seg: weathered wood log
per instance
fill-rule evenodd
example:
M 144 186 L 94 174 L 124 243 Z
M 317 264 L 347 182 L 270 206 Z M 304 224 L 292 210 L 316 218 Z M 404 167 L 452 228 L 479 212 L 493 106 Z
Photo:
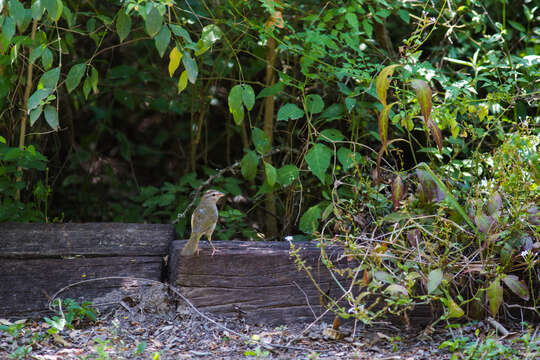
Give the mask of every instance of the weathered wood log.
M 175 239 L 174 225 L 164 224 L 134 224 L 112 223 L 66 223 L 62 224 L 12 223 L 0 223 L 0 258 L 19 257 L 41 257 L 78 255 L 101 256 L 133 256 L 158 255 L 163 256 L 167 253 L 170 242 Z
M 60 224 L 30 224 L 10 223 L 0 225 L 0 317 L 31 317 L 40 316 L 47 311 L 48 298 L 66 286 L 85 280 L 90 280 L 105 277 L 122 276 L 162 281 L 164 273 L 164 259 L 175 236 L 173 225 L 101 223 L 77 224 L 72 223 Z M 61 298 L 73 298 L 79 301 L 87 300 L 91 301 L 115 293 L 119 301 L 126 293 L 126 287 L 135 283 L 130 280 L 107 279 L 85 282 L 68 289 L 60 294 Z
M 298 270 L 289 254 L 290 246 L 284 242 L 264 242 L 214 241 L 219 252 L 212 256 L 209 243 L 201 241 L 199 255 L 181 257 L 180 253 L 186 241 L 174 241 L 171 248 L 169 267 L 169 282 L 179 288 L 182 292 L 199 310 L 241 317 L 253 323 L 262 323 L 273 325 L 312 321 L 324 311 L 319 301 L 319 292 L 305 272 Z M 338 288 L 326 268 L 319 260 L 320 252 L 313 243 L 296 243 L 302 249 L 301 256 L 312 269 L 313 274 L 320 287 L 335 297 Z
M 47 313 L 49 300 L 56 292 L 70 285 L 77 284 L 61 292 L 58 297 L 63 298 L 72 298 L 80 302 L 87 300 L 93 301 L 116 291 L 117 297 L 109 297 L 114 301 L 119 301 L 131 291 L 136 291 L 134 285 L 145 285 L 129 279 L 107 279 L 77 283 L 82 281 L 114 276 L 136 277 L 161 281 L 163 268 L 163 258 L 155 256 L 138 257 L 108 257 L 86 258 L 56 259 L 0 259 L 0 317 L 18 318 L 25 317 L 39 317 Z

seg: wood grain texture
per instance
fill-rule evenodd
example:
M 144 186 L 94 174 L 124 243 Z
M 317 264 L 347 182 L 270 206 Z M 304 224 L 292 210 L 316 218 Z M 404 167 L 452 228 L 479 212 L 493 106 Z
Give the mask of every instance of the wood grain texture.
M 166 224 L 134 224 L 112 223 L 76 223 L 54 224 L 18 223 L 1 223 L 0 228 L 0 258 L 21 257 L 51 257 L 75 255 L 108 256 L 130 256 L 165 255 L 170 244 L 175 238 L 174 226 Z
M 163 259 L 158 256 L 141 256 L 139 257 L 107 257 L 60 259 L 0 259 L 0 317 L 16 318 L 41 316 L 47 312 L 47 305 L 50 297 L 65 286 L 85 280 L 114 276 L 135 277 L 162 281 Z M 137 285 L 137 281 L 126 279 L 105 280 L 86 282 L 75 286 L 60 294 L 61 298 L 73 298 L 80 302 L 87 300 L 92 301 L 116 290 L 121 301 L 121 296 Z
M 180 253 L 186 241 L 174 241 L 171 247 L 169 269 L 169 281 L 180 289 L 200 310 L 240 317 L 252 322 L 273 325 L 312 321 L 324 311 L 319 302 L 319 292 L 304 271 L 298 270 L 289 254 L 289 244 L 284 242 L 266 242 L 214 241 L 219 252 L 211 257 L 211 249 L 207 242 L 201 242 L 199 255 L 181 257 Z M 319 250 L 311 243 L 297 243 L 305 249 L 301 251 L 302 257 L 312 268 L 312 272 L 320 286 L 332 296 L 336 296 L 339 288 L 330 278 L 328 271 L 319 260 Z

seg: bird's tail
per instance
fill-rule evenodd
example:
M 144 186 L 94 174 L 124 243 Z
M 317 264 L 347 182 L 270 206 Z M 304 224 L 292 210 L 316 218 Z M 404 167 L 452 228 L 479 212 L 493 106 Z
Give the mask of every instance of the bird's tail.
M 200 237 L 197 236 L 197 234 L 192 233 L 189 240 L 183 249 L 182 248 L 181 255 L 184 256 L 190 256 L 194 254 L 197 250 Z

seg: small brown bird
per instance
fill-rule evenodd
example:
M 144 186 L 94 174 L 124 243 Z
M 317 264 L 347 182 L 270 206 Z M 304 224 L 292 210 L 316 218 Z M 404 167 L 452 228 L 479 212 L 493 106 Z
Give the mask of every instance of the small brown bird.
M 218 211 L 216 203 L 222 197 L 226 195 L 216 190 L 208 190 L 203 195 L 198 206 L 194 211 L 191 218 L 191 235 L 189 240 L 185 247 L 182 250 L 181 255 L 186 256 L 192 255 L 196 252 L 200 252 L 198 246 L 200 239 L 203 235 L 206 235 L 213 249 L 212 256 L 217 251 L 212 243 L 211 237 L 216 225 L 218 218 Z

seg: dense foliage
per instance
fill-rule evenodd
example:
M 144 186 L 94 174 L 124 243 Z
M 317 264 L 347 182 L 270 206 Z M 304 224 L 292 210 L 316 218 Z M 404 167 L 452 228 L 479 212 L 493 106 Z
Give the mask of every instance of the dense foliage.
M 216 238 L 319 239 L 323 248 L 330 244 L 342 245 L 355 265 L 337 275 L 350 276 L 355 286 L 345 290 L 348 307 L 335 303 L 334 310 L 369 321 L 386 310 L 402 314 L 415 303 L 436 300 L 444 304 L 446 318 L 461 317 L 466 306 L 469 314 L 498 313 L 503 302 L 503 284 L 529 308 L 537 308 L 539 233 L 539 155 L 539 8 L 531 1 L 492 0 L 479 2 L 463 0 L 413 1 L 400 0 L 308 1 L 141 1 L 8 0 L 0 3 L 0 221 L 89 221 L 168 222 L 176 220 L 178 237 L 187 236 L 189 210 L 203 186 L 222 190 L 231 196 L 223 206 Z M 376 312 L 361 301 L 368 292 L 386 307 Z

